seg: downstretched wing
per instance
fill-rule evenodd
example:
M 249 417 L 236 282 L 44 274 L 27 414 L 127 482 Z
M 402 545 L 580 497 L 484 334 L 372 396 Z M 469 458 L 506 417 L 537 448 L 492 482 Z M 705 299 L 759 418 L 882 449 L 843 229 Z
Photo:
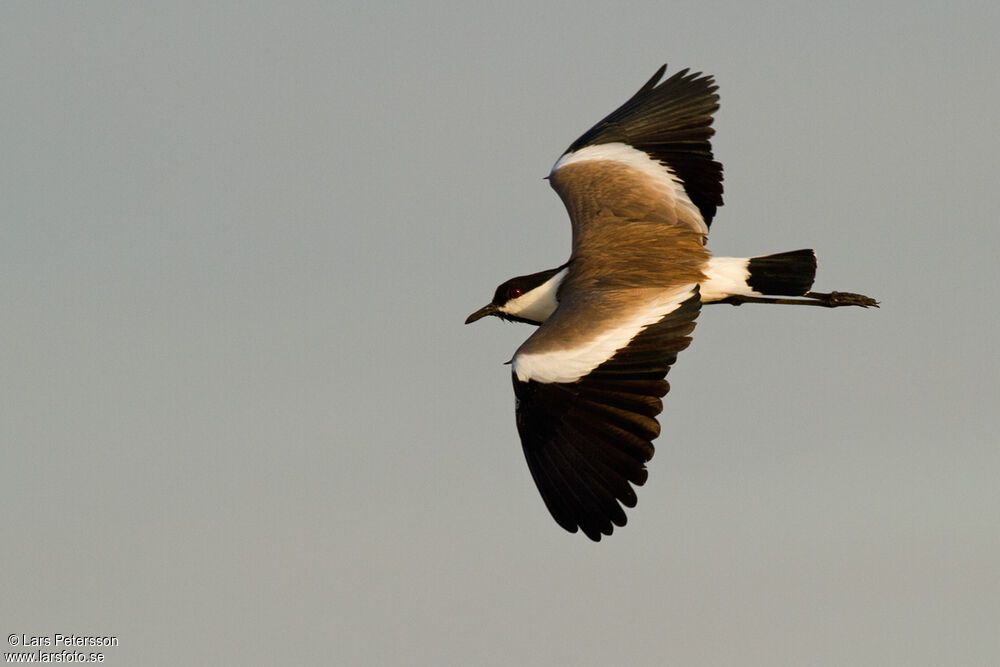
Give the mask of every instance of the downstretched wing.
M 623 507 L 634 507 L 637 499 L 632 485 L 643 485 L 647 475 L 645 464 L 654 454 L 652 442 L 660 432 L 657 416 L 670 385 L 664 378 L 679 352 L 688 346 L 700 305 L 697 284 L 692 283 L 658 295 L 651 294 L 639 307 L 608 306 L 597 294 L 563 303 L 535 334 L 586 328 L 588 335 L 575 338 L 569 346 L 554 345 L 543 336 L 529 338 L 513 358 L 513 379 L 518 430 L 529 469 L 546 506 L 558 524 L 572 533 L 581 529 L 592 541 L 611 534 L 614 526 L 626 525 Z M 597 318 L 616 324 L 594 328 L 587 325 Z

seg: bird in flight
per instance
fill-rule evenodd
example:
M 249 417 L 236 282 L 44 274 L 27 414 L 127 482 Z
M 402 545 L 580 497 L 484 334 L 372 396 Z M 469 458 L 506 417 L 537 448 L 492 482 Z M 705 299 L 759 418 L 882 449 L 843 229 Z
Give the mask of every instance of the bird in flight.
M 511 359 L 517 427 L 530 472 L 548 510 L 559 525 L 574 534 L 578 529 L 595 542 L 627 523 L 623 507 L 636 506 L 635 486 L 642 486 L 660 429 L 657 419 L 670 384 L 664 378 L 680 351 L 687 347 L 702 304 L 766 303 L 823 306 L 878 306 L 873 298 L 849 292 L 811 292 L 816 268 L 815 252 L 807 249 L 749 258 L 713 257 L 706 247 L 709 226 L 722 200 L 722 165 L 714 160 L 710 140 L 719 99 L 713 77 L 682 70 L 662 81 L 665 64 L 635 95 L 568 146 L 547 177 L 567 209 L 573 229 L 570 259 L 558 267 L 508 280 L 497 287 L 491 302 L 468 317 L 466 325 L 489 315 L 538 326 Z

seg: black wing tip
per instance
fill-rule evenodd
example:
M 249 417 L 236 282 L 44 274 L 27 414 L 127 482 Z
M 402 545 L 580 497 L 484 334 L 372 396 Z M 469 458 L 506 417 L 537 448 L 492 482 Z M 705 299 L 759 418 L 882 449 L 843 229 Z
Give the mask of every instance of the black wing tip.
M 669 65 L 664 64 L 657 71 L 647 84 L 639 91 L 642 92 L 660 88 L 670 83 L 698 84 L 704 86 L 707 92 L 714 93 L 718 92 L 718 85 L 713 74 L 706 74 L 701 71 L 694 71 L 689 67 L 683 68 L 675 72 L 665 79 L 661 81 Z
M 684 184 L 690 198 L 700 211 L 706 224 L 710 226 L 718 207 L 723 204 L 723 171 L 721 163 L 715 160 L 710 141 L 715 132 L 712 126 L 720 100 L 714 76 L 684 68 L 663 80 L 668 65 L 663 65 L 654 74 L 633 96 L 575 140 L 562 154 L 570 154 L 588 146 L 616 142 L 623 142 L 668 165 Z
M 517 403 L 518 428 L 528 466 L 545 506 L 557 524 L 570 533 L 583 532 L 591 541 L 599 541 L 627 523 L 626 510 L 636 506 L 638 499 L 635 489 L 645 483 L 648 477 L 646 464 L 654 454 L 652 442 L 660 429 L 654 415 L 660 411 L 651 407 L 650 402 L 661 403 L 655 396 L 663 391 L 664 381 L 621 381 L 610 383 L 596 382 L 589 391 L 585 386 L 539 383 L 533 380 L 521 381 L 512 373 Z M 606 419 L 593 422 L 592 415 L 603 414 Z M 650 423 L 656 424 L 656 434 L 651 432 Z
M 692 71 L 690 67 L 685 67 L 675 72 L 666 80 L 662 80 L 668 68 L 668 64 L 664 63 L 656 71 L 639 92 L 645 92 L 666 83 L 667 81 L 674 80 L 686 79 L 690 81 L 703 81 L 713 86 L 717 86 L 712 74 L 705 74 L 700 71 Z
M 655 88 L 659 85 L 667 69 L 668 65 L 666 64 L 661 65 L 648 81 L 647 81 L 633 97 L 634 98 Z
M 611 524 L 602 526 L 596 530 L 590 529 L 580 526 L 580 528 L 587 538 L 596 543 L 601 542 L 603 537 L 609 537 L 613 535 L 615 527 L 621 528 L 627 525 L 627 518 L 623 514 L 620 520 L 610 519 Z M 576 533 L 576 528 L 569 532 Z

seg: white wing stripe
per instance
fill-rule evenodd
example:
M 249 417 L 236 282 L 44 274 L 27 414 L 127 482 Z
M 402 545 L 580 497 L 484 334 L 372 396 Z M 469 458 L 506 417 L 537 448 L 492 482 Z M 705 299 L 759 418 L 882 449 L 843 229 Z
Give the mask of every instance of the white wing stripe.
M 609 143 L 587 146 L 574 152 L 564 154 L 553 166 L 552 173 L 567 165 L 587 161 L 598 161 L 602 160 L 613 161 L 625 164 L 635 169 L 650 179 L 651 183 L 663 191 L 666 196 L 687 210 L 694 220 L 698 222 L 701 233 L 708 235 L 708 228 L 699 210 L 690 199 L 682 182 L 668 166 L 652 158 L 646 153 L 622 142 Z
M 605 331 L 593 339 L 575 347 L 531 354 L 517 353 L 513 360 L 513 369 L 520 381 L 525 382 L 532 380 L 544 383 L 570 383 L 581 379 L 613 356 L 615 352 L 627 346 L 632 339 L 648 326 L 654 324 L 673 311 L 694 294 L 696 285 L 692 284 L 665 294 L 651 302 L 614 328 Z

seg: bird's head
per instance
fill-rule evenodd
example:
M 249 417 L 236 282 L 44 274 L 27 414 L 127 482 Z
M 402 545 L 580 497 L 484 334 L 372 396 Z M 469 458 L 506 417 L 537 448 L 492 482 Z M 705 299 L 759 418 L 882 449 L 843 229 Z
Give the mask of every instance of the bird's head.
M 556 268 L 528 275 L 515 277 L 506 281 L 497 287 L 492 301 L 469 316 L 464 323 L 468 324 L 490 315 L 506 320 L 539 325 L 549 317 L 558 304 L 558 289 L 567 271 L 566 264 Z

